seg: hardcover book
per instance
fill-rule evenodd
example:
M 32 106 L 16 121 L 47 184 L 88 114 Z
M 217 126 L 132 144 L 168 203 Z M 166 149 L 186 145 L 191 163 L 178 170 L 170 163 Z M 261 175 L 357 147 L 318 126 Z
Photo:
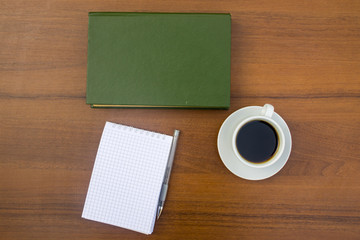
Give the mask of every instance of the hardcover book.
M 87 87 L 86 102 L 93 107 L 157 107 L 180 108 L 228 108 L 230 104 L 230 62 L 231 40 L 231 14 L 213 13 L 108 13 L 89 13 Z

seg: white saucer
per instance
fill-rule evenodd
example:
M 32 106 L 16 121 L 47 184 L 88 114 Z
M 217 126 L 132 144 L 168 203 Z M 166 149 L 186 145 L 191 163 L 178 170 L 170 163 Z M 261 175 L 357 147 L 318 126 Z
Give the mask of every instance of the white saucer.
M 254 168 L 246 165 L 238 159 L 233 151 L 232 146 L 232 137 L 236 127 L 243 119 L 248 117 L 260 115 L 261 113 L 262 107 L 258 106 L 253 106 L 240 109 L 231 114 L 224 122 L 221 127 L 219 131 L 217 143 L 219 155 L 225 166 L 234 174 L 242 178 L 250 180 L 260 180 L 268 178 L 272 176 L 281 170 L 286 163 L 290 155 L 291 150 L 292 142 L 290 131 L 286 123 L 277 113 L 273 113 L 272 119 L 277 122 L 284 131 L 285 139 L 285 148 L 283 154 L 279 160 L 273 164 L 267 167 L 261 168 Z

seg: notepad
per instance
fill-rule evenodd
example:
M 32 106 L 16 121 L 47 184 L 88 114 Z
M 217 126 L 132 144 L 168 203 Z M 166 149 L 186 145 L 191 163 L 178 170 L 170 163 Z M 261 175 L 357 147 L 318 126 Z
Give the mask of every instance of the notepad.
M 102 135 L 96 157 L 86 198 L 82 215 L 83 218 L 109 224 L 147 234 L 151 234 L 154 228 L 160 192 L 172 144 L 173 137 L 171 136 L 114 123 L 106 122 Z

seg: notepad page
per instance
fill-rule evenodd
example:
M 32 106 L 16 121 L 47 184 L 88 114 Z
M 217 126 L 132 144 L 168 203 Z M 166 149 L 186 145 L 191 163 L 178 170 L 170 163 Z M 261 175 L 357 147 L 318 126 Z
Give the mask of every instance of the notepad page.
M 151 234 L 153 230 L 158 204 L 159 197 L 173 137 L 148 131 L 108 122 L 106 122 L 99 145 L 83 210 L 82 217 L 87 219 L 105 223 L 125 228 L 147 234 Z

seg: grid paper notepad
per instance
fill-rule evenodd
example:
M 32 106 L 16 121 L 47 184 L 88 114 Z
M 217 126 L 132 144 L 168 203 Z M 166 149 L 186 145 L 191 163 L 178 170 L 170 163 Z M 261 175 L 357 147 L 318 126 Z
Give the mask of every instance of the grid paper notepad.
M 93 169 L 82 215 L 83 218 L 109 224 L 147 234 L 151 234 L 154 227 L 160 193 L 172 143 L 173 137 L 168 135 L 161 134 L 114 123 L 106 122 L 100 142 Z

